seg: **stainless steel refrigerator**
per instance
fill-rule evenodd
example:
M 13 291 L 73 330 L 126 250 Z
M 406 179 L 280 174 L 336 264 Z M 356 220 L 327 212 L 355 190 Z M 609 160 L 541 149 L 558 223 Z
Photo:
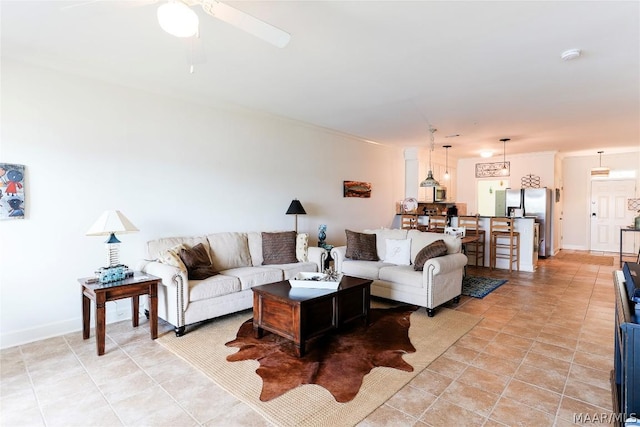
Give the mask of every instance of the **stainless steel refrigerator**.
M 539 257 L 546 257 L 551 255 L 552 241 L 553 236 L 551 231 L 552 223 L 552 205 L 551 201 L 552 194 L 551 189 L 545 188 L 528 188 L 524 189 L 506 189 L 506 215 L 510 216 L 515 213 L 522 213 L 522 216 L 531 217 L 536 217 L 535 221 L 539 224 L 539 240 L 540 238 L 539 253 Z

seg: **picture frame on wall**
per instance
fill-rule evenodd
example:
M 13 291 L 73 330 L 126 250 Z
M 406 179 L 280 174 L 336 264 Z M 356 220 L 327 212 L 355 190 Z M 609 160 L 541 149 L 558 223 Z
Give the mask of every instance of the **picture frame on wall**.
M 371 187 L 371 183 L 367 182 L 355 181 L 343 181 L 343 197 L 351 197 L 366 198 L 370 198 L 372 189 Z
M 25 215 L 25 166 L 17 164 L 0 163 L 0 220 L 13 219 L 24 219 Z
M 499 177 L 510 176 L 510 162 L 505 162 L 483 163 L 477 163 L 475 166 L 475 174 L 476 178 L 495 177 Z M 503 172 L 505 165 L 507 173 Z

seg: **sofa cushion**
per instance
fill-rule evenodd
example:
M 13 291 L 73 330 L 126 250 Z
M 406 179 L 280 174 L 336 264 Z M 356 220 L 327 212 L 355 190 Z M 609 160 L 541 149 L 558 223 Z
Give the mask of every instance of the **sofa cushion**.
M 208 254 L 206 247 L 201 243 L 191 248 L 183 247 L 180 250 L 179 255 L 187 270 L 189 280 L 203 280 L 216 274 Z
M 161 263 L 175 267 L 179 269 L 186 274 L 187 268 L 180 257 L 179 253 L 181 249 L 188 247 L 182 243 L 173 247 L 159 251 L 157 259 Z
M 296 251 L 296 231 L 289 231 L 285 232 L 262 232 L 262 245 L 263 265 L 284 264 L 297 262 Z
M 447 254 L 447 247 L 444 240 L 440 239 L 426 246 L 418 252 L 415 259 L 414 266 L 414 270 L 418 271 L 422 271 L 425 263 L 429 259 L 445 255 Z
M 251 289 L 254 286 L 277 282 L 284 280 L 283 271 L 277 268 L 269 266 L 263 267 L 240 267 L 222 271 L 219 273 L 229 276 L 237 277 L 240 281 L 241 290 Z
M 193 302 L 197 301 L 204 300 L 229 294 L 239 292 L 241 287 L 240 280 L 236 277 L 217 274 L 215 275 L 203 280 L 191 280 L 188 282 L 189 286 L 189 301 Z
M 410 265 L 410 258 L 411 239 L 385 239 L 386 246 L 385 253 L 384 262 L 389 263 L 400 265 Z
M 345 257 L 354 260 L 378 261 L 379 260 L 376 247 L 376 234 L 359 233 L 349 230 L 345 230 L 347 243 L 346 253 Z
M 429 232 L 424 232 L 417 230 L 408 230 L 407 238 L 411 238 L 412 240 L 411 246 L 412 262 L 415 263 L 415 257 L 421 249 L 437 240 L 444 240 L 447 247 L 447 254 L 457 253 L 461 252 L 461 239 L 450 235 L 444 235 L 443 233 Z
M 246 233 L 234 232 L 225 232 L 206 235 L 209 243 L 211 260 L 215 270 L 221 272 L 221 271 L 233 268 L 251 266 L 251 260 Z
M 206 237 L 202 236 L 196 236 L 194 237 L 176 237 L 162 238 L 150 241 L 147 242 L 147 254 L 149 259 L 158 259 L 161 251 L 176 247 L 181 244 L 184 244 L 189 247 L 192 247 L 200 243 L 207 245 L 208 243 Z
M 363 233 L 372 234 L 376 234 L 376 244 L 377 256 L 381 259 L 385 259 L 386 255 L 386 239 L 406 239 L 408 230 L 404 229 L 398 229 L 381 228 L 377 229 L 367 229 L 363 230 Z
M 379 278 L 379 271 L 382 266 L 391 266 L 394 264 L 387 264 L 381 261 L 366 261 L 345 259 L 342 264 L 342 273 L 351 276 L 359 277 L 374 280 Z
M 296 257 L 299 262 L 309 262 L 308 255 L 308 239 L 309 235 L 306 233 L 299 233 L 296 238 Z

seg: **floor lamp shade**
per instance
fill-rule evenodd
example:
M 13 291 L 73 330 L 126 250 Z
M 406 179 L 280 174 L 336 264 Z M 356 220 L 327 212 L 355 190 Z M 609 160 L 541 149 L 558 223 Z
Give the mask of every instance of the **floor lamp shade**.
M 307 214 L 303 207 L 299 200 L 295 199 L 293 199 L 289 207 L 286 212 L 287 215 L 291 215 L 291 214 L 295 215 L 295 231 L 297 234 L 297 215 L 303 215 Z

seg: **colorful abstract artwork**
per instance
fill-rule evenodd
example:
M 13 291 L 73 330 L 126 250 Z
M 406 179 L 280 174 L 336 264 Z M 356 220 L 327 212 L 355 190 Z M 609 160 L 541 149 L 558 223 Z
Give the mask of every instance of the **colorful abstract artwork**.
M 25 215 L 25 166 L 16 164 L 0 163 L 0 219 L 24 219 Z
M 371 183 L 366 182 L 352 181 L 343 181 L 343 196 L 348 197 L 371 198 Z

